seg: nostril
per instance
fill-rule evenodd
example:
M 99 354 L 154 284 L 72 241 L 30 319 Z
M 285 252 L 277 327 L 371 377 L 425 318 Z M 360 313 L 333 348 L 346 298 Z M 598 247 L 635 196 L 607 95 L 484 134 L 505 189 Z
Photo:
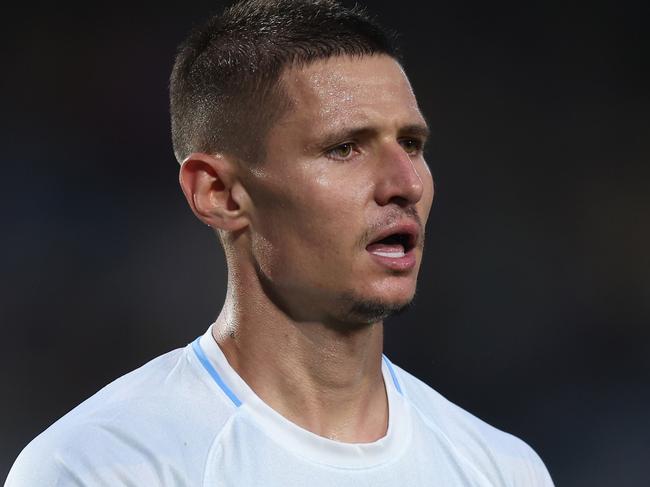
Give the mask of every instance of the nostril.
M 387 203 L 392 203 L 400 207 L 404 207 L 411 206 L 412 202 L 408 199 L 404 197 L 400 196 L 394 196 L 389 200 L 388 199 Z

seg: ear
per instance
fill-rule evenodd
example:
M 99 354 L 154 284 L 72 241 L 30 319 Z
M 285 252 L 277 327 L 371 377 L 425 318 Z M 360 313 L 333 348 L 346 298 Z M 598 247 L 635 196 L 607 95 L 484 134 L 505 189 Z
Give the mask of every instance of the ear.
M 249 222 L 246 210 L 248 200 L 246 191 L 236 177 L 236 164 L 226 157 L 219 155 L 211 155 L 203 153 L 192 153 L 182 163 L 179 175 L 179 181 L 184 194 L 194 214 L 203 222 L 212 228 L 228 231 L 237 231 L 246 227 Z

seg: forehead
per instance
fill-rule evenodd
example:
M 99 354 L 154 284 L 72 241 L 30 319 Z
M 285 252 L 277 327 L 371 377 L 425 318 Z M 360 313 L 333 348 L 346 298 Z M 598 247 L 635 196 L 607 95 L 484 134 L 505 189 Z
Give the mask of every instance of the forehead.
M 424 122 L 411 86 L 401 66 L 393 58 L 383 55 L 357 57 L 340 56 L 314 62 L 304 67 L 291 68 L 283 74 L 282 83 L 291 102 L 292 107 L 279 122 L 280 125 L 289 124 L 300 124 L 314 132 L 330 128 L 334 125 L 381 124 L 397 125 L 420 124 Z

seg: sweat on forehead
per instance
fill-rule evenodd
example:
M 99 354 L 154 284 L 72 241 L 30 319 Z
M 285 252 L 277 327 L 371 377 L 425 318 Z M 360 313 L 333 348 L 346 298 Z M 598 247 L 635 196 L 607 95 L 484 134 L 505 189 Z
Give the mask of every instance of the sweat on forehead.
M 306 128 L 320 139 L 327 138 L 337 139 L 345 137 L 336 134 L 366 132 L 378 129 L 377 123 L 384 125 L 388 122 L 384 114 L 391 113 L 390 123 L 404 127 L 419 125 L 422 131 L 426 131 L 426 123 L 421 114 L 411 86 L 400 64 L 392 58 L 385 55 L 359 57 L 339 56 L 313 62 L 306 66 L 290 68 L 284 72 L 281 81 L 282 89 L 289 103 L 288 108 L 278 119 L 270 131 L 289 125 L 299 125 Z

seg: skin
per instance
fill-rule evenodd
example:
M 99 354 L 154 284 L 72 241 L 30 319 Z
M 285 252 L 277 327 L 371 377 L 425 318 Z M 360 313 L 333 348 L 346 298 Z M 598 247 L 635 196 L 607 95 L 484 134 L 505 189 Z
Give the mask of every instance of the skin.
M 263 401 L 288 419 L 315 434 L 347 442 L 370 442 L 385 436 L 389 411 L 381 370 L 383 316 L 359 311 L 359 303 L 375 303 L 390 311 L 405 306 L 413 299 L 422 253 L 423 232 L 433 198 L 433 181 L 421 150 L 428 132 L 409 82 L 400 65 L 384 55 L 355 58 L 341 56 L 286 70 L 281 80 L 293 105 L 271 129 L 266 140 L 266 160 L 252 167 L 226 155 L 193 153 L 181 165 L 180 182 L 188 201 L 197 217 L 221 233 L 229 272 L 227 297 L 212 332 L 229 362 Z M 416 266 L 397 272 L 378 263 L 365 247 L 390 225 L 405 222 L 417 225 L 421 231 L 415 250 Z

